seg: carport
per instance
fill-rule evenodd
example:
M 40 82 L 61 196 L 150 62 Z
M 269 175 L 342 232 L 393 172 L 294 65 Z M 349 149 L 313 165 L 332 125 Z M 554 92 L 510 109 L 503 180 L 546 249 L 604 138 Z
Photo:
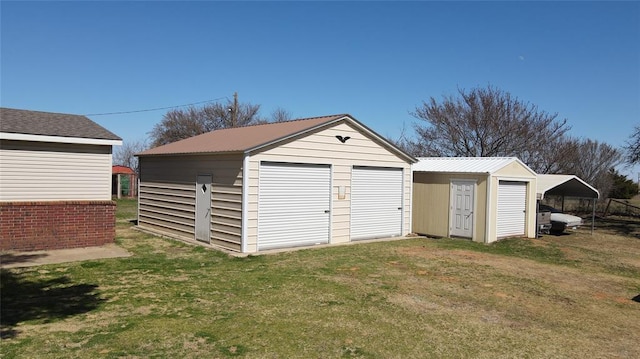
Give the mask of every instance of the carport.
M 564 197 L 587 198 L 591 199 L 593 209 L 592 214 L 591 231 L 593 234 L 595 217 L 595 207 L 596 201 L 599 197 L 599 191 L 578 177 L 574 175 L 548 174 L 537 174 L 537 201 L 544 199 L 546 195 L 560 196 L 562 199 L 562 207 L 561 209 L 564 213 Z

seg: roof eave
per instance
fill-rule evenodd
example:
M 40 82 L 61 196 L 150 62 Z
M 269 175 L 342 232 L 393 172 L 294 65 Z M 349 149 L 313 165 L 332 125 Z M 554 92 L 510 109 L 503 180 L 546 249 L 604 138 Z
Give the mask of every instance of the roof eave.
M 140 153 L 134 154 L 135 157 L 158 157 L 175 156 L 192 155 L 196 156 L 217 155 L 240 154 L 246 153 L 246 151 L 240 150 L 234 150 L 236 151 L 206 152 L 183 152 L 161 153 L 157 153 L 145 154 L 144 152 Z
M 122 139 L 106 139 L 94 138 L 72 137 L 29 134 L 6 132 L 0 132 L 0 139 L 7 140 L 27 141 L 36 142 L 45 142 L 60 143 L 79 144 L 102 145 L 122 145 Z

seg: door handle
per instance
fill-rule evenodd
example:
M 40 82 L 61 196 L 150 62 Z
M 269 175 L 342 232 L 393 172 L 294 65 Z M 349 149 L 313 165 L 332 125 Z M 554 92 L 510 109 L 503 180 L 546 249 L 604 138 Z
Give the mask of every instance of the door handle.
M 324 212 L 325 214 L 329 214 L 330 212 L 330 210 L 325 210 Z

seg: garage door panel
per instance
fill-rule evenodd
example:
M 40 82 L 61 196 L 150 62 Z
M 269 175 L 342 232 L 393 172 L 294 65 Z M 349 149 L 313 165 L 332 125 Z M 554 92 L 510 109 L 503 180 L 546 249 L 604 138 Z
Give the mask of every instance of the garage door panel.
M 276 248 L 310 245 L 329 242 L 330 204 L 330 166 L 326 165 L 267 163 L 262 163 L 260 167 L 258 215 L 258 250 Z
M 402 225 L 402 169 L 398 169 L 363 167 L 355 167 L 352 172 L 351 199 L 351 240 L 371 238 L 396 236 L 401 235 Z
M 525 234 L 526 216 L 526 182 L 504 181 L 499 181 L 498 194 L 497 219 L 497 237 L 500 238 L 511 236 L 520 236 Z

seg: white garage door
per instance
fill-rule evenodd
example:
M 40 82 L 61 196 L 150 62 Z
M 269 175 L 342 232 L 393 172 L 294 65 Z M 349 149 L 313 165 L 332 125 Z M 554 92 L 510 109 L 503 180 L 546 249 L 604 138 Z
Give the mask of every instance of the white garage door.
M 377 168 L 373 167 L 354 167 L 352 172 L 351 193 L 351 240 L 397 236 L 401 235 L 402 227 L 402 169 Z
M 499 181 L 498 196 L 497 219 L 497 237 L 500 238 L 511 236 L 520 236 L 525 234 L 526 212 L 526 182 L 506 181 Z
M 330 203 L 330 165 L 310 165 L 274 163 L 261 163 L 259 177 L 258 230 L 258 250 L 328 243 L 329 239 Z

